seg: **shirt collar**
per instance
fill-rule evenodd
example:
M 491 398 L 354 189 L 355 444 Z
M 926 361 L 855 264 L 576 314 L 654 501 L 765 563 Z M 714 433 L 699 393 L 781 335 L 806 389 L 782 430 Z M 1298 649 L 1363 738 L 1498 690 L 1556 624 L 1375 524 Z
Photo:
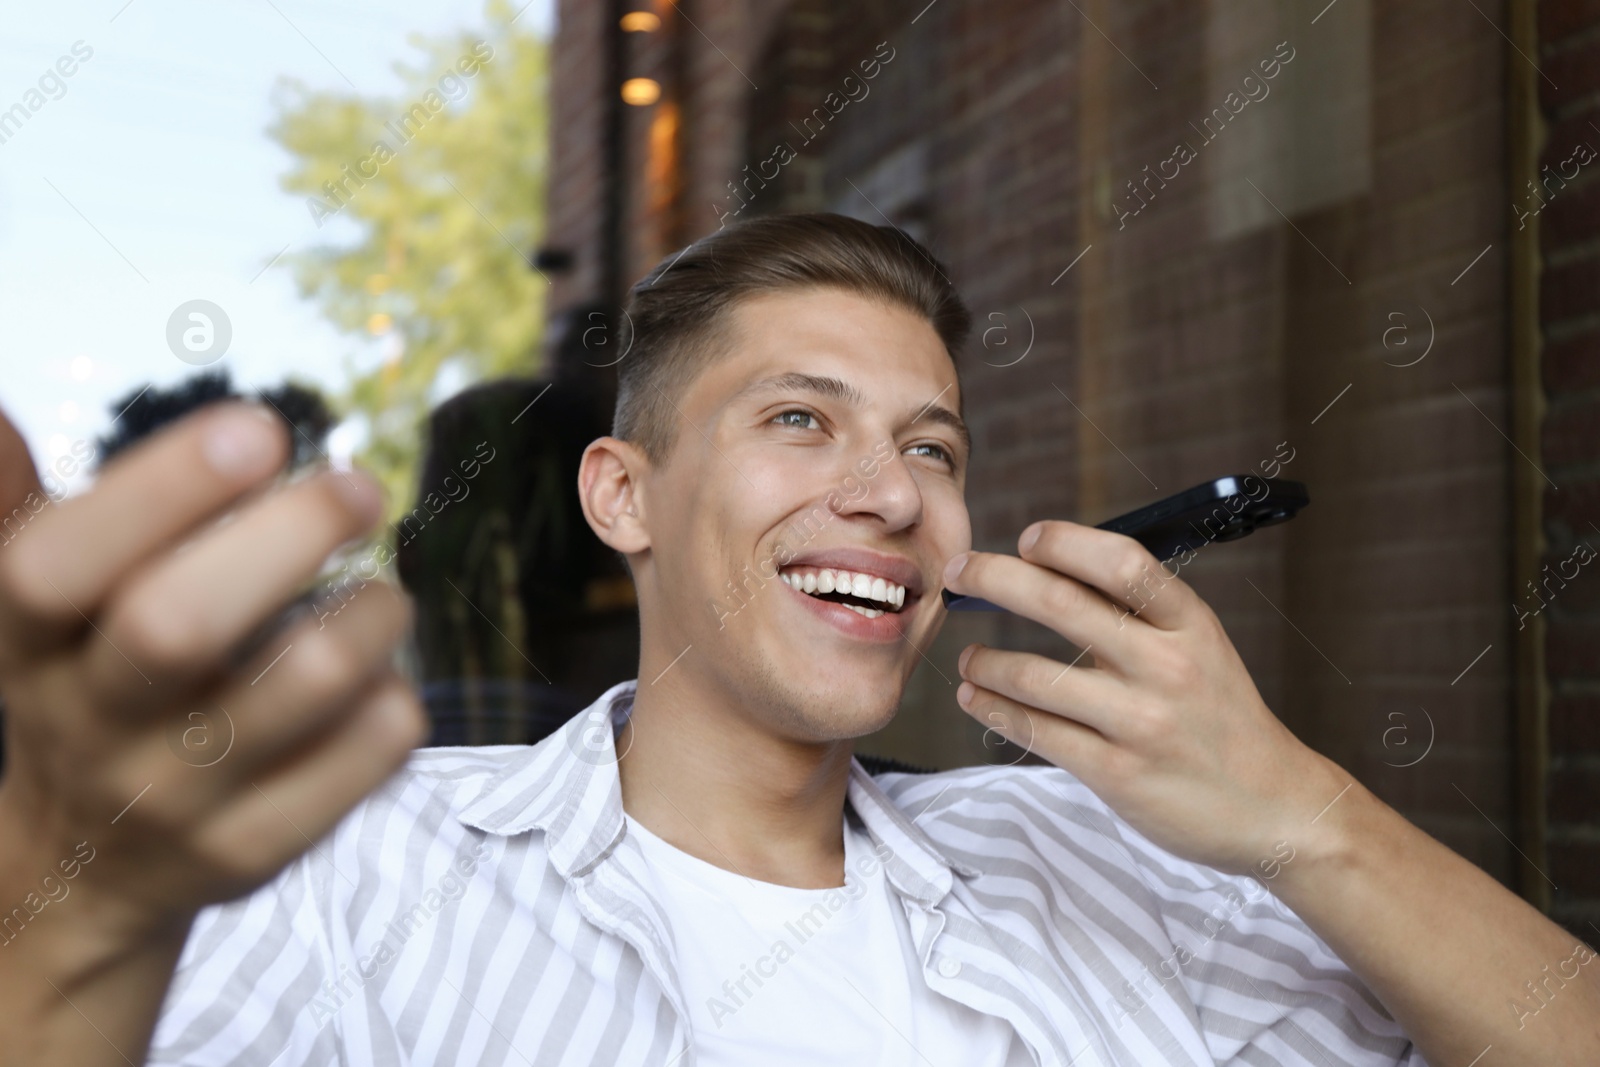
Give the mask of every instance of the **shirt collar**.
M 614 736 L 631 711 L 637 682 L 630 680 L 611 687 L 587 708 L 534 746 L 520 749 L 456 815 L 463 824 L 493 834 L 512 836 L 536 828 L 544 830 L 550 862 L 564 878 L 581 877 L 607 856 L 623 834 L 624 820 Z M 973 878 L 978 870 L 944 856 L 920 827 L 893 803 L 858 760 L 852 759 L 847 799 L 871 837 L 891 850 L 884 868 L 891 882 L 903 893 L 931 906 L 950 892 L 953 871 Z

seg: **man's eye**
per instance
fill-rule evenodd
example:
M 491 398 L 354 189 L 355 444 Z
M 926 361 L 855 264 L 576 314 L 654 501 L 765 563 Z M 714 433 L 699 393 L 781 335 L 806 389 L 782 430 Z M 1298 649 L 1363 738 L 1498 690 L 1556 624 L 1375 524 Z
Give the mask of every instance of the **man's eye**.
M 911 446 L 908 450 L 909 453 L 927 455 L 950 465 L 954 467 L 954 457 L 949 450 L 940 445 L 932 443 L 924 443 Z
M 781 425 L 802 429 L 820 428 L 820 424 L 811 413 L 800 409 L 783 412 L 776 416 L 773 421 Z

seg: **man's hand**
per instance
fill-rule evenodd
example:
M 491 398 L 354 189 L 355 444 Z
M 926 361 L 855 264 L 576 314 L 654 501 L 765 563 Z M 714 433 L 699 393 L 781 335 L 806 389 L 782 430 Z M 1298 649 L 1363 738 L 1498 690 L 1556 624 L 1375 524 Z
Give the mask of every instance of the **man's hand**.
M 1131 538 L 1067 521 L 1032 524 L 1019 539 L 1020 558 L 978 551 L 954 558 L 946 568 L 945 584 L 955 592 L 979 596 L 1055 630 L 1086 652 L 1072 665 L 1034 654 L 971 646 L 962 653 L 958 701 L 967 712 L 1008 740 L 1073 773 L 1142 833 L 1178 856 L 1238 874 L 1274 857 L 1279 842 L 1302 846 L 1316 816 L 1351 780 L 1339 768 L 1301 743 L 1268 709 L 1215 614 L 1189 586 Z
M 1532 982 L 1550 983 L 1552 970 L 1585 958 L 1588 948 L 1466 861 L 1411 825 L 1332 762 L 1300 744 L 1266 707 L 1215 615 L 1197 595 L 1130 538 L 1068 522 L 1041 522 L 1019 538 L 1021 558 L 974 552 L 950 561 L 944 580 L 953 591 L 982 597 L 1056 630 L 1087 653 L 1074 665 L 1035 655 L 971 646 L 962 655 L 959 702 L 976 719 L 1077 776 L 1136 829 L 1172 853 L 1226 871 L 1274 878 L 1280 841 L 1295 849 L 1272 891 L 1327 943 L 1382 1001 L 1429 1063 L 1600 1064 L 1600 979 L 1587 969 L 1565 977 L 1552 1001 L 1530 1009 Z
M 381 513 L 381 496 L 369 478 L 327 471 L 288 485 L 271 485 L 289 451 L 284 427 L 270 413 L 235 403 L 201 411 L 113 462 L 89 492 L 43 508 L 22 441 L 0 417 L 0 509 L 20 527 L 0 549 L 0 690 L 6 705 L 6 769 L 0 784 L 1 910 L 43 899 L 52 885 L 68 888 L 0 932 L 0 1001 L 7 1039 L 21 1038 L 33 1062 L 113 1062 L 142 1053 L 183 934 L 200 907 L 241 895 L 269 880 L 398 767 L 422 735 L 425 720 L 414 697 L 388 664 L 410 616 L 399 595 L 382 583 L 369 583 L 326 625 L 304 618 L 237 663 L 240 644 L 290 602 L 335 548 L 368 530 Z M 198 758 L 187 743 L 195 730 L 210 731 L 215 744 Z

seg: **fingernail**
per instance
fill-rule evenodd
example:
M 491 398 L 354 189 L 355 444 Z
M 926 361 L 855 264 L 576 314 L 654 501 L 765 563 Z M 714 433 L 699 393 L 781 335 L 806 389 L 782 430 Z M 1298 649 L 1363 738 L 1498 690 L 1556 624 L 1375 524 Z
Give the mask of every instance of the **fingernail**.
M 351 510 L 367 525 L 377 520 L 383 512 L 384 500 L 382 489 L 372 477 L 359 470 L 353 470 L 346 472 L 331 472 L 324 476 L 332 479 L 333 486 L 341 495 Z
M 970 682 L 964 681 L 957 691 L 956 698 L 959 704 L 964 708 L 968 706 L 975 691 L 975 686 Z
M 977 645 L 969 645 L 961 654 L 958 660 L 958 672 L 965 674 L 966 665 Z
M 942 575 L 946 586 L 959 575 L 968 561 L 970 553 L 962 553 L 952 558 L 947 564 Z
M 231 479 L 259 476 L 277 468 L 281 461 L 281 430 L 277 416 L 261 406 L 253 404 L 240 404 L 214 418 L 203 439 L 202 452 L 207 462 L 219 473 Z
M 1027 527 L 1019 537 L 1019 552 L 1026 552 L 1037 542 L 1042 532 L 1042 524 L 1036 523 Z

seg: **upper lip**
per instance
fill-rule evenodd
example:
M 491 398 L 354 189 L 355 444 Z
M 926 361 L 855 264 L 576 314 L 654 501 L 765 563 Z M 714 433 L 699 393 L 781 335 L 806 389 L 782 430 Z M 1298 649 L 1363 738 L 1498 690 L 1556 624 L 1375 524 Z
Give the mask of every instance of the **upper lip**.
M 863 548 L 838 547 L 801 553 L 782 566 L 808 566 L 841 570 L 872 575 L 905 587 L 908 596 L 920 595 L 922 588 L 921 571 L 906 558 Z

